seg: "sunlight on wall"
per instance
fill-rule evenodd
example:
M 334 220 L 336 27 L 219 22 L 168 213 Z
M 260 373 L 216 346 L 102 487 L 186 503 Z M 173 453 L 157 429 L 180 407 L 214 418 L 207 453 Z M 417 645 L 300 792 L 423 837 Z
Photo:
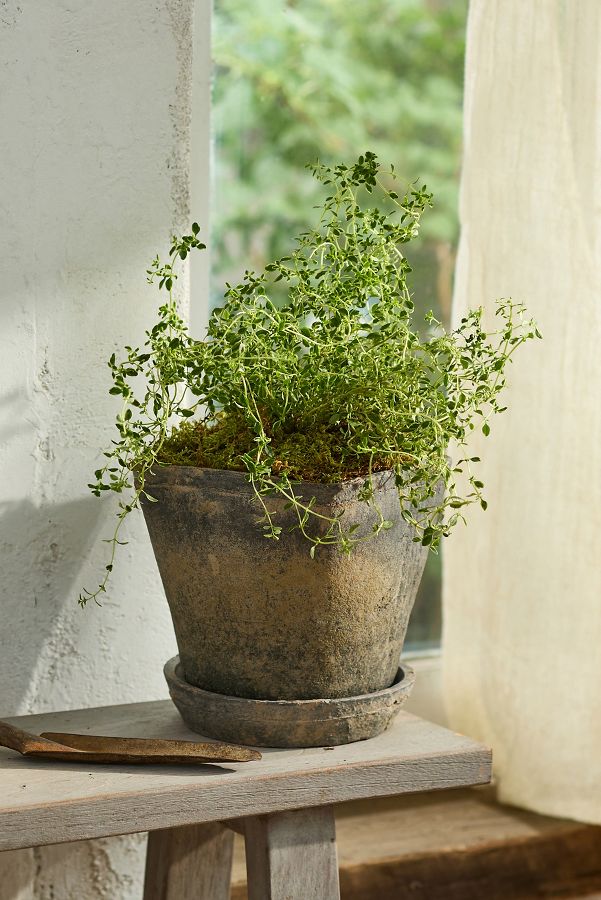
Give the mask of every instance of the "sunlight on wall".
M 10 0 L 2 5 L 2 57 L 10 68 L 0 97 L 3 219 L 0 330 L 2 336 L 0 422 L 0 555 L 2 559 L 2 715 L 167 697 L 161 664 L 176 651 L 171 622 L 141 515 L 133 517 L 104 607 L 79 610 L 76 600 L 82 585 L 93 586 L 104 565 L 106 545 L 100 543 L 111 527 L 114 500 L 96 501 L 85 487 L 104 447 L 111 440 L 116 404 L 108 397 L 109 375 L 105 360 L 124 344 L 141 340 L 158 301 L 145 279 L 147 264 L 156 251 L 165 249 L 171 231 L 189 223 L 193 0 L 167 0 L 149 5 L 145 0 L 93 0 L 87 3 L 22 4 Z M 59 897 L 63 900 L 133 900 L 141 897 L 142 838 L 130 838 L 0 855 L 1 900 Z M 201 4 L 196 27 L 208 32 L 208 4 Z

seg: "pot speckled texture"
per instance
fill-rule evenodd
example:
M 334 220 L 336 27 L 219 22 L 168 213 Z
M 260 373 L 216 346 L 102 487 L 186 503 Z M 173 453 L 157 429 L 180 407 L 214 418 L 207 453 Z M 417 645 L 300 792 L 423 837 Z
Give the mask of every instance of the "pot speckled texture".
M 361 696 L 335 699 L 285 700 L 269 701 L 218 695 L 191 685 L 184 679 L 179 658 L 175 657 L 166 663 L 164 670 L 170 694 L 184 721 L 192 731 L 236 744 L 242 734 L 245 744 L 261 747 L 296 748 L 320 746 L 335 746 L 371 738 L 385 731 L 410 694 L 414 681 L 414 671 L 404 663 L 391 686 L 383 690 Z
M 357 546 L 349 557 L 330 547 L 319 548 L 311 560 L 309 544 L 298 531 L 283 531 L 280 541 L 266 539 L 257 520 L 260 514 L 251 488 L 242 472 L 168 466 L 147 477 L 146 488 L 158 502 L 143 501 L 144 513 L 170 607 L 185 678 L 191 684 L 218 694 L 266 700 L 352 697 L 382 690 L 393 684 L 408 623 L 428 551 L 412 539 L 412 532 L 402 518 L 393 475 L 379 472 L 374 478 L 377 500 L 385 518 L 394 521 L 394 527 Z M 370 531 L 375 512 L 357 498 L 363 478 L 336 485 L 302 484 L 295 488 L 306 500 L 315 495 L 319 512 L 342 514 L 345 524 L 360 523 L 359 534 Z M 269 498 L 269 508 L 277 511 L 279 524 L 293 524 L 293 514 L 280 498 Z

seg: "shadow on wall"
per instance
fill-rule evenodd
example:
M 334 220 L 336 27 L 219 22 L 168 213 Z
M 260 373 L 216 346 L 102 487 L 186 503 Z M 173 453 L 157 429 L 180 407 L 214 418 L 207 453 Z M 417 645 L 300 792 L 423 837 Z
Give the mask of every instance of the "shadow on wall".
M 72 637 L 77 624 L 75 617 L 81 614 L 76 602 L 80 586 L 82 565 L 97 537 L 104 514 L 102 506 L 93 496 L 63 503 L 35 505 L 30 500 L 0 503 L 0 558 L 2 562 L 2 616 L 0 630 L 4 672 L 11 675 L 3 680 L 0 715 L 13 715 L 32 711 L 36 701 L 36 687 L 42 682 L 52 682 L 58 679 L 61 659 L 68 655 L 71 660 L 78 656 L 78 648 Z
M 31 896 L 31 887 L 35 876 L 36 868 L 33 848 L 0 853 L 0 883 L 3 900 L 29 900 Z
M 20 436 L 33 426 L 22 418 L 22 409 L 27 408 L 28 400 L 25 390 L 13 389 L 0 396 L 0 446 L 7 444 L 12 440 Z

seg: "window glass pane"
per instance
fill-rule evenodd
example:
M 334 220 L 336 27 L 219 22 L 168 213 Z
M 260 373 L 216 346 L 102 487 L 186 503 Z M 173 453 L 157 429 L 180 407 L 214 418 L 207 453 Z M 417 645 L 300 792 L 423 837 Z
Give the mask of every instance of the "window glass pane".
M 239 281 L 245 269 L 260 269 L 269 260 L 287 252 L 296 234 L 312 222 L 313 208 L 320 198 L 319 188 L 303 167 L 318 157 L 326 162 L 350 161 L 369 148 L 409 182 L 420 179 L 435 193 L 435 207 L 424 218 L 421 241 L 410 257 L 417 321 L 429 310 L 448 323 L 458 228 L 457 201 L 461 135 L 462 84 L 467 0 L 302 0 L 215 0 L 213 44 L 215 67 L 213 121 L 215 144 L 215 174 L 213 212 L 212 300 L 219 302 L 225 281 Z M 430 554 L 408 639 L 415 647 L 436 645 L 440 634 L 440 559 Z

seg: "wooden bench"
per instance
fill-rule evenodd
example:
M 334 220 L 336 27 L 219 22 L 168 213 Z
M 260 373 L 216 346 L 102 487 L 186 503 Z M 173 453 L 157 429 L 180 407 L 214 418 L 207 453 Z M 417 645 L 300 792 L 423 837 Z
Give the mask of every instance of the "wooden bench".
M 339 886 L 333 805 L 343 801 L 429 791 L 487 783 L 491 776 L 491 753 L 485 746 L 407 713 L 401 713 L 390 730 L 375 739 L 340 747 L 297 750 L 264 750 L 262 761 L 224 766 L 188 767 L 83 765 L 26 759 L 11 751 L 0 749 L 0 851 L 145 831 L 149 833 L 144 900 L 226 900 L 229 896 L 234 830 L 245 836 L 249 900 L 332 900 L 339 897 Z M 31 732 L 52 731 L 186 739 L 197 739 L 184 725 L 169 700 L 16 718 L 10 721 Z

